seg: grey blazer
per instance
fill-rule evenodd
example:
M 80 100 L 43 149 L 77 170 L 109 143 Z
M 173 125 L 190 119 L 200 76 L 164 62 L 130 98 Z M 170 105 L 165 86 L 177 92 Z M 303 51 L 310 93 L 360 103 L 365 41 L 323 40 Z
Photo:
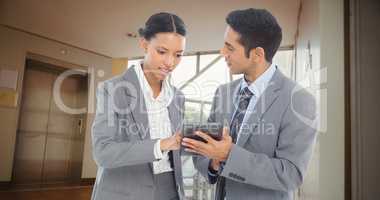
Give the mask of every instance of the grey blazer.
M 156 140 L 150 139 L 148 118 L 145 103 L 134 67 L 131 67 L 123 74 L 99 84 L 97 92 L 97 105 L 96 114 L 92 128 L 92 138 L 93 156 L 98 166 L 97 176 L 92 195 L 92 200 L 153 200 L 154 198 L 152 163 L 155 159 L 153 151 Z M 179 90 L 175 89 L 173 101 L 168 107 L 169 116 L 173 132 L 180 130 L 184 115 L 183 111 L 184 105 L 184 96 Z M 181 161 L 179 151 L 173 151 L 173 156 L 174 172 L 178 195 L 183 200 L 184 194 L 181 165 Z
M 316 118 L 316 103 L 314 97 L 294 82 L 286 77 L 277 69 L 271 80 L 269 85 L 257 102 L 253 112 L 248 117 L 248 125 L 241 128 L 237 143 L 233 145 L 228 158 L 223 169 L 217 178 L 208 175 L 209 158 L 201 156 L 193 157 L 194 165 L 211 184 L 217 183 L 215 196 L 218 200 L 222 199 L 223 187 L 219 186 L 225 181 L 225 194 L 227 200 L 288 200 L 293 199 L 293 193 L 301 184 L 305 176 L 308 163 L 311 157 L 316 137 L 316 130 L 313 123 Z M 236 106 L 235 95 L 240 86 L 240 79 L 221 86 L 217 89 L 208 121 L 229 124 Z

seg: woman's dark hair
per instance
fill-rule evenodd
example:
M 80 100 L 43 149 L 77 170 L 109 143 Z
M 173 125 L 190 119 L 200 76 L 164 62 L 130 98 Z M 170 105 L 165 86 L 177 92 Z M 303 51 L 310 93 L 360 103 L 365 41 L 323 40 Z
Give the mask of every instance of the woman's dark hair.
M 151 16 L 146 22 L 144 28 L 140 28 L 138 31 L 140 36 L 145 38 L 146 40 L 150 40 L 151 38 L 155 36 L 155 34 L 165 32 L 172 32 L 177 33 L 183 36 L 186 36 L 186 28 L 184 23 L 183 20 L 176 15 L 174 14 L 164 12 L 160 12 Z
M 282 30 L 274 16 L 271 13 L 264 9 L 258 9 L 250 8 L 243 10 L 236 10 L 229 13 L 226 19 L 227 24 L 235 31 L 240 34 L 240 38 L 239 42 L 244 46 L 245 50 L 246 57 L 250 58 L 249 57 L 250 50 L 254 48 L 259 47 L 264 49 L 265 54 L 265 58 L 268 62 L 272 62 L 272 59 L 279 47 L 282 39 Z

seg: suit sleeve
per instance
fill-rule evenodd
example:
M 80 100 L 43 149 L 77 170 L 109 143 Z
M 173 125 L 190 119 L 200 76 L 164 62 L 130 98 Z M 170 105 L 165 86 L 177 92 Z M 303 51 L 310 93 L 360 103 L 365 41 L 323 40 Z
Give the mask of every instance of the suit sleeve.
M 97 94 L 97 102 L 96 113 L 92 128 L 92 135 L 93 157 L 98 166 L 105 168 L 115 168 L 124 166 L 135 165 L 152 162 L 156 160 L 154 154 L 154 146 L 157 140 L 140 140 L 128 142 L 122 141 L 116 139 L 119 131 L 118 122 L 118 116 L 111 106 L 109 101 L 111 100 L 110 95 L 107 90 L 104 83 L 98 85 Z
M 237 145 L 233 145 L 221 175 L 231 180 L 267 189 L 282 191 L 289 191 L 294 190 L 299 187 L 302 183 L 306 172 L 307 166 L 312 154 L 312 150 L 316 139 L 316 130 L 312 125 L 308 125 L 300 118 L 299 114 L 314 121 L 316 118 L 315 113 L 316 109 L 315 100 L 313 96 L 306 92 L 301 92 L 300 94 L 294 95 L 292 103 L 289 104 L 283 115 L 279 131 L 279 136 L 274 158 L 261 153 L 253 153 Z
M 210 184 L 215 184 L 218 176 L 214 176 L 210 174 L 209 169 L 211 159 L 210 161 L 210 159 L 206 157 L 201 155 L 196 155 L 198 156 L 193 156 L 193 162 L 196 169 L 200 172 L 203 177 L 205 177 Z M 217 116 L 216 110 L 219 94 L 219 88 L 218 88 L 215 93 L 213 100 L 212 106 L 210 112 L 209 119 L 208 117 L 208 122 L 216 122 L 216 114 Z

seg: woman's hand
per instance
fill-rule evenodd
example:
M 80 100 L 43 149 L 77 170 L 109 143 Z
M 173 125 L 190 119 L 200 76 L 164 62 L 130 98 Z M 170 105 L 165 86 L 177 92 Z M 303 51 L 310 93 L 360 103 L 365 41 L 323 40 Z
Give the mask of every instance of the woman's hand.
M 161 151 L 163 151 L 178 150 L 180 147 L 182 138 L 182 134 L 179 132 L 176 133 L 170 137 L 163 139 L 161 139 L 160 143 Z

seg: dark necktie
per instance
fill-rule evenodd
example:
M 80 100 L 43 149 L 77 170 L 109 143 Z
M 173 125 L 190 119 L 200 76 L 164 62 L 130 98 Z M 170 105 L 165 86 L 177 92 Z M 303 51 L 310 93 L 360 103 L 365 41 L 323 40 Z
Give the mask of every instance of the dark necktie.
M 234 143 L 238 142 L 237 141 L 238 134 L 246 112 L 248 106 L 253 94 L 249 89 L 250 88 L 246 87 L 240 92 L 239 97 L 239 102 L 238 107 L 234 115 L 230 128 L 230 134 Z M 219 175 L 217 185 L 218 191 L 216 191 L 216 198 L 214 199 L 220 200 L 224 200 L 226 192 L 225 189 L 225 178 L 220 176 Z M 221 163 L 221 164 L 223 169 L 225 163 Z
M 239 102 L 238 107 L 235 113 L 231 123 L 230 130 L 230 134 L 234 143 L 238 142 L 237 141 L 239 131 L 242 125 L 243 120 L 248 106 L 251 98 L 252 98 L 253 94 L 249 89 L 250 88 L 246 87 L 240 92 L 239 97 Z

